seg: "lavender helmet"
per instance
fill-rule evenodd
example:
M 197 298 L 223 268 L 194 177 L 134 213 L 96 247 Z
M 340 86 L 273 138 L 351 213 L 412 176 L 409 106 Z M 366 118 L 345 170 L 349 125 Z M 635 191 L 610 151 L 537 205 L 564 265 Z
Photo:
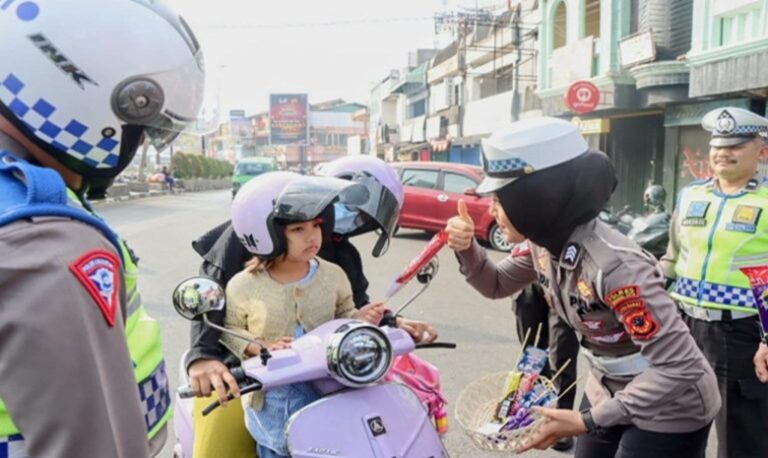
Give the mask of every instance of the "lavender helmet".
M 286 223 L 308 221 L 320 216 L 323 220 L 322 230 L 325 238 L 332 233 L 334 222 L 334 202 L 339 201 L 351 206 L 364 204 L 369 198 L 368 190 L 363 186 L 343 180 L 304 176 L 290 172 L 275 171 L 262 174 L 248 181 L 237 194 L 232 204 L 231 213 L 232 225 L 239 239 L 249 252 L 264 259 L 273 259 L 285 253 L 287 246 L 283 228 Z
M 367 188 L 370 194 L 370 198 L 365 204 L 357 206 L 345 205 L 341 202 L 336 204 L 336 222 L 334 228 L 335 233 L 352 236 L 361 234 L 376 230 L 381 230 L 381 234 L 372 251 L 373 256 L 378 257 L 384 254 L 389 245 L 389 241 L 395 230 L 404 199 L 403 186 L 395 170 L 383 161 L 372 156 L 355 155 L 343 157 L 330 162 L 318 171 L 321 175 L 349 180 L 362 184 Z

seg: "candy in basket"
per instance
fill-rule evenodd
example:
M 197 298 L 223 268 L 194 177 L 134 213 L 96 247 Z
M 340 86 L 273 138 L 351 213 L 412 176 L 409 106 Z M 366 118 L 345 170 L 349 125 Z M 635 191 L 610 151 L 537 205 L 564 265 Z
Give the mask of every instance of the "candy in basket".
M 466 387 L 459 396 L 456 405 L 456 419 L 478 448 L 498 451 L 519 449 L 540 427 L 544 420 L 532 411 L 532 407 L 557 407 L 558 393 L 552 381 L 562 372 L 570 361 L 564 365 L 551 380 L 541 375 L 548 359 L 548 351 L 534 346 L 526 347 L 512 371 L 492 374 L 477 380 Z

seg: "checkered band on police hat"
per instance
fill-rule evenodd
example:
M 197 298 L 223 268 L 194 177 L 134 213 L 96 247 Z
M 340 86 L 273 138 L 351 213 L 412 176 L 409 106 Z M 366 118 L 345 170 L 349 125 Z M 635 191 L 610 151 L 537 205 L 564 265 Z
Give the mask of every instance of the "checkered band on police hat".
M 523 120 L 512 124 L 505 128 L 493 133 L 489 138 L 483 140 L 483 167 L 487 176 L 477 189 L 478 193 L 489 193 L 509 184 L 522 176 L 566 162 L 588 151 L 588 145 L 576 125 L 560 119 L 549 117 L 540 117 Z

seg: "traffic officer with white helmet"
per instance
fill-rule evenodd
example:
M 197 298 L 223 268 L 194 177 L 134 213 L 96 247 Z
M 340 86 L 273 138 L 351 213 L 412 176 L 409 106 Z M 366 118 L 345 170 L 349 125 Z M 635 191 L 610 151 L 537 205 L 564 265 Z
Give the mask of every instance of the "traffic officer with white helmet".
M 537 409 L 550 420 L 542 426 L 525 448 L 546 448 L 562 437 L 579 435 L 575 457 L 704 457 L 710 423 L 721 405 L 713 371 L 696 345 L 664 287 L 664 279 L 654 259 L 626 237 L 596 219 L 615 188 L 617 178 L 606 154 L 589 149 L 576 126 L 564 121 L 547 117 L 517 122 L 483 141 L 485 179 L 477 192 L 494 194 L 491 211 L 511 242 L 531 241 L 528 256 L 511 256 L 496 264 L 473 238 L 474 229 L 463 202 L 459 204 L 459 215 L 448 220 L 449 245 L 455 250 L 467 281 L 485 297 L 504 298 L 537 280 L 544 288 L 549 305 L 578 333 L 582 352 L 592 364 L 580 412 L 562 409 Z
M 761 340 L 757 309 L 748 279 L 738 268 L 750 265 L 768 265 L 768 219 L 764 213 L 768 205 L 768 181 L 758 170 L 759 161 L 768 155 L 765 136 L 768 131 L 768 119 L 741 108 L 727 107 L 710 111 L 703 119 L 702 126 L 711 132 L 710 167 L 714 174 L 712 178 L 692 183 L 680 191 L 670 231 L 670 242 L 662 263 L 667 277 L 676 279 L 673 297 L 678 300 L 693 335 L 714 369 L 723 401 L 723 407 L 716 418 L 719 457 L 768 457 L 768 389 L 768 348 Z
M 165 440 L 171 406 L 158 324 L 146 315 L 136 283 L 136 260 L 123 241 L 92 210 L 85 195 L 100 194 L 130 162 L 146 138 L 161 150 L 195 119 L 201 105 L 204 75 L 198 43 L 183 19 L 158 1 L 126 0 L 75 0 L 69 1 L 31 0 L 22 2 L 5 2 L 0 10 L 0 189 L 0 377 L 0 455 L 75 457 L 142 457 L 159 451 Z

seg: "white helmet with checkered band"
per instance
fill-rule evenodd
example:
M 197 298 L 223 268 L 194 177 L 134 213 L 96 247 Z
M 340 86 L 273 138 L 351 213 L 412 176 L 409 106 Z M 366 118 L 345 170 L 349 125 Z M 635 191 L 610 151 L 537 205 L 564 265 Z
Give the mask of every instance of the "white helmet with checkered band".
M 540 117 L 528 119 L 513 123 L 505 128 L 493 133 L 490 137 L 482 140 L 483 158 L 483 166 L 486 177 L 478 187 L 477 192 L 483 194 L 491 193 L 513 182 L 522 176 L 566 162 L 588 151 L 588 145 L 579 131 L 576 125 L 560 119 L 549 117 Z
M 35 144 L 66 167 L 88 180 L 113 178 L 128 165 L 145 136 L 160 150 L 190 124 L 196 122 L 202 102 L 205 74 L 199 45 L 191 30 L 180 16 L 157 0 L 9 0 L 0 4 L 0 57 L 0 113 Z

